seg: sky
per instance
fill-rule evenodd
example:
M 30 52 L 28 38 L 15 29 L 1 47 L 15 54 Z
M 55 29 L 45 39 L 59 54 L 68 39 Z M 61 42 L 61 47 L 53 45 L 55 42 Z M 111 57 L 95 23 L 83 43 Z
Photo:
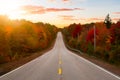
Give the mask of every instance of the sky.
M 28 20 L 32 22 L 40 22 L 49 23 L 57 26 L 58 27 L 64 27 L 70 24 L 75 23 L 79 23 L 84 24 L 94 22 L 99 22 L 104 21 L 104 20 L 108 13 L 110 16 L 113 22 L 115 22 L 119 20 L 120 18 L 120 0 L 0 0 L 0 15 L 7 15 L 10 19 L 14 20 L 15 19 L 24 19 Z

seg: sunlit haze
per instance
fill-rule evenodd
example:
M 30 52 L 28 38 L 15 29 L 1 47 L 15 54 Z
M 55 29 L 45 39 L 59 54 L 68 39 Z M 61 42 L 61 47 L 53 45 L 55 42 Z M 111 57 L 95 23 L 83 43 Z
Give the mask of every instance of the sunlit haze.
M 63 27 L 72 23 L 81 23 L 81 24 L 93 22 L 97 22 L 104 21 L 104 19 L 108 13 L 109 13 L 112 20 L 114 22 L 118 21 L 120 18 L 120 0 L 0 0 L 0 15 L 6 15 L 11 19 L 24 19 L 29 20 L 33 22 L 41 22 L 53 24 L 57 26 L 58 27 Z

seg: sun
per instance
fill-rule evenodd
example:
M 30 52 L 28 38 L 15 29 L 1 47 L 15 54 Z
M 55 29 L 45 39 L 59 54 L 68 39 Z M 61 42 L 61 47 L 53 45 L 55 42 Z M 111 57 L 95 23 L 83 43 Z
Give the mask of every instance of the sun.
M 7 15 L 9 18 L 14 19 L 19 18 L 19 17 L 21 13 L 21 11 L 19 9 L 21 5 L 22 7 L 22 1 L 20 0 L 9 0 L 11 1 L 7 0 L 0 0 L 0 15 Z

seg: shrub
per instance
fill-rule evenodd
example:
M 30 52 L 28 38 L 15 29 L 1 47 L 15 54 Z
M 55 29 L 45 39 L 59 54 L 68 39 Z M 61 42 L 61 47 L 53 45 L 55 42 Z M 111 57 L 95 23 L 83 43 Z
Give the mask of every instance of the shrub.
M 114 45 L 113 47 L 112 45 L 112 49 L 109 54 L 109 61 L 113 63 L 116 62 L 116 63 L 120 63 L 120 45 L 118 46 Z
M 91 55 L 92 54 L 94 53 L 94 46 L 90 43 L 88 43 L 87 50 L 87 54 Z

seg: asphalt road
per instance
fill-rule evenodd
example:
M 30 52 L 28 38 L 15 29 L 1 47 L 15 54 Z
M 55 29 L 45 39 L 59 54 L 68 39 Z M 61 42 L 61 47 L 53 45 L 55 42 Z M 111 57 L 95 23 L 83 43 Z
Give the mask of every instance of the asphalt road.
M 41 56 L 26 64 L 4 75 L 0 77 L 0 80 L 120 80 L 120 77 L 119 77 L 100 67 L 77 55 L 73 53 L 66 49 L 65 45 L 64 45 L 62 36 L 60 32 L 59 32 L 57 36 L 56 42 L 53 49 Z

